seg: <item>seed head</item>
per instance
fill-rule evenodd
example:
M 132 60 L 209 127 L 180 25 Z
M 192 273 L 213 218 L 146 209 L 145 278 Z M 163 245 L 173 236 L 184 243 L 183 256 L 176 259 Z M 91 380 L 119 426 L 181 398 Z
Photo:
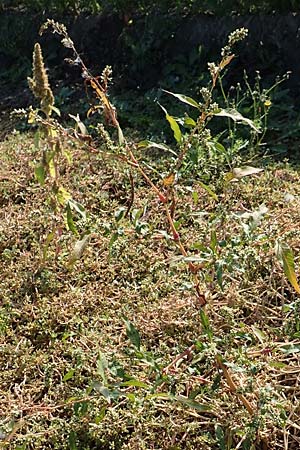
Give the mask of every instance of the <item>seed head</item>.
M 36 43 L 34 47 L 33 58 L 33 77 L 28 79 L 29 86 L 33 93 L 36 98 L 40 100 L 41 108 L 48 117 L 51 113 L 51 108 L 54 104 L 54 97 L 49 84 L 48 78 L 44 64 L 42 53 L 41 49 L 40 44 Z

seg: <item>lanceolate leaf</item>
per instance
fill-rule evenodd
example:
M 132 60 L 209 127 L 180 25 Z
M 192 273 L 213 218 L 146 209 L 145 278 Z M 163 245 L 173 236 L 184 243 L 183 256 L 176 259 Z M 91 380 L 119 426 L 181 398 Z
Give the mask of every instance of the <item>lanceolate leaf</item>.
M 69 230 L 76 235 L 78 234 L 78 232 L 76 226 L 74 222 L 72 213 L 71 208 L 68 201 L 66 208 L 66 213 L 65 220 L 68 230 Z
M 236 110 L 232 108 L 227 108 L 229 109 L 222 109 L 218 112 L 213 115 L 218 116 L 231 118 L 234 122 L 242 123 L 249 126 L 253 129 L 259 134 L 260 130 L 254 123 L 254 122 L 247 118 L 246 118 Z
M 83 206 L 84 205 L 82 205 L 73 199 L 71 197 L 68 202 L 70 207 L 78 213 L 79 213 L 83 220 L 85 221 L 86 219 L 86 212 Z
M 35 176 L 38 181 L 41 185 L 44 185 L 45 181 L 45 169 L 43 165 L 41 164 L 40 164 L 36 166 L 34 170 Z
M 218 201 L 218 198 L 215 192 L 208 186 L 200 181 L 199 183 L 202 188 L 216 201 Z
M 182 102 L 198 109 L 200 109 L 200 107 L 199 103 L 192 98 L 184 95 L 182 94 L 174 93 L 166 90 L 162 90 L 165 92 L 175 97 L 181 101 Z
M 159 143 L 156 143 L 152 141 L 146 140 L 142 141 L 141 141 L 137 144 L 138 146 L 138 148 L 155 148 L 163 150 L 168 152 L 174 155 L 175 156 L 177 156 L 177 153 L 175 152 L 170 148 L 167 145 Z
M 88 245 L 90 241 L 90 235 L 85 235 L 82 239 L 77 241 L 74 246 L 73 250 L 69 258 L 69 265 L 73 266 L 76 261 L 80 259 Z
M 288 280 L 294 288 L 296 292 L 300 294 L 300 287 L 298 283 L 297 278 L 295 271 L 294 257 L 292 251 L 289 247 L 289 246 L 283 243 L 278 242 L 276 243 L 275 252 L 277 257 L 283 266 L 284 272 Z
M 119 145 L 123 145 L 124 143 L 124 136 L 122 130 L 118 124 L 117 130 L 118 128 L 118 137 Z
M 226 174 L 225 177 L 227 181 L 235 181 L 246 176 L 255 175 L 263 171 L 263 169 L 261 168 L 257 168 L 250 166 L 245 166 L 245 167 L 232 169 L 232 171 Z
M 126 318 L 124 318 L 124 320 L 126 327 L 126 332 L 127 336 L 130 340 L 133 345 L 139 350 L 140 350 L 141 340 L 140 341 L 140 336 L 138 331 L 134 326 L 132 322 L 131 322 Z
M 174 118 L 174 117 L 169 115 L 166 109 L 161 105 L 160 105 L 166 116 L 166 118 L 169 123 L 174 134 L 174 138 L 176 139 L 177 143 L 180 143 L 182 139 L 182 136 L 179 125 L 178 124 Z

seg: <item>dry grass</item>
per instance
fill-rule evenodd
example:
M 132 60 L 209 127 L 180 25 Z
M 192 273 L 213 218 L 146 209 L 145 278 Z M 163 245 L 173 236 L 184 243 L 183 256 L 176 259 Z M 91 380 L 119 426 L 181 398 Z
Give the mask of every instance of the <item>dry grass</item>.
M 300 346 L 299 300 L 288 283 L 273 250 L 277 237 L 287 242 L 298 256 L 299 238 L 300 185 L 298 172 L 287 165 L 267 168 L 261 176 L 233 183 L 220 196 L 218 205 L 198 186 L 200 201 L 196 206 L 185 189 L 179 195 L 178 214 L 183 220 L 181 227 L 184 242 L 210 245 L 210 232 L 214 227 L 219 242 L 218 255 L 208 255 L 202 275 L 202 286 L 208 301 L 205 311 L 210 323 L 206 325 L 190 285 L 189 275 L 172 242 L 164 240 L 158 232 L 166 226 L 159 204 L 140 181 L 136 182 L 135 207 L 148 205 L 145 217 L 151 231 L 143 237 L 135 235 L 128 221 L 124 225 L 124 233 L 109 253 L 108 244 L 110 237 L 103 235 L 103 223 L 112 221 L 114 211 L 128 199 L 129 187 L 121 171 L 115 164 L 88 157 L 77 148 L 74 171 L 65 173 L 67 186 L 89 211 L 93 232 L 91 244 L 72 270 L 66 265 L 74 239 L 65 232 L 50 246 L 46 263 L 41 258 L 45 236 L 56 219 L 45 204 L 47 190 L 37 185 L 31 165 L 34 158 L 31 135 L 11 135 L 1 146 L 0 193 L 0 297 L 0 354 L 2 370 L 0 374 L 0 435 L 3 449 L 170 449 L 298 449 L 300 440 L 299 416 Z M 254 230 L 246 233 L 237 214 L 256 209 L 263 203 L 270 209 Z M 141 338 L 140 350 L 131 343 L 126 333 L 124 317 L 133 323 Z M 224 263 L 223 291 L 216 281 L 216 258 Z M 241 401 L 242 395 L 252 407 L 252 415 Z M 284 198 L 286 192 L 295 196 L 289 203 Z M 223 358 L 219 365 L 217 355 Z

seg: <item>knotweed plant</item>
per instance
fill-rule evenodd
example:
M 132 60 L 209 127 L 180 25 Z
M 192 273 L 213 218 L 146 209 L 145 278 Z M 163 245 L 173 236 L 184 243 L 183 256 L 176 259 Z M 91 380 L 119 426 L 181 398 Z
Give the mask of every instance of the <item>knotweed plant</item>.
M 227 45 L 222 49 L 222 59 L 218 64 L 210 63 L 209 70 L 211 77 L 211 82 L 209 86 L 201 89 L 202 102 L 197 101 L 187 96 L 166 91 L 185 104 L 197 110 L 198 117 L 196 120 L 186 114 L 183 125 L 188 127 L 188 133 L 183 133 L 178 119 L 169 114 L 164 107 L 160 105 L 172 130 L 177 144 L 176 157 L 173 162 L 171 171 L 166 175 L 162 174 L 159 182 L 152 180 L 151 176 L 145 166 L 136 155 L 136 146 L 124 137 L 117 115 L 117 111 L 110 101 L 108 94 L 108 86 L 111 76 L 111 71 L 109 67 L 105 68 L 101 77 L 95 77 L 86 66 L 76 49 L 74 43 L 68 34 L 65 26 L 52 20 L 48 20 L 41 28 L 40 35 L 48 29 L 62 37 L 62 44 L 72 51 L 73 57 L 66 60 L 71 64 L 80 66 L 85 84 L 89 86 L 94 93 L 98 103 L 90 108 L 88 116 L 101 109 L 106 124 L 117 130 L 118 141 L 113 144 L 108 132 L 101 126 L 96 127 L 101 139 L 109 143 L 107 150 L 114 148 L 110 155 L 122 160 L 129 166 L 131 185 L 133 184 L 132 170 L 136 170 L 143 178 L 159 199 L 168 224 L 168 233 L 187 264 L 192 277 L 196 295 L 201 306 L 206 303 L 206 298 L 202 291 L 200 274 L 202 269 L 201 265 L 194 262 L 189 256 L 189 250 L 183 240 L 176 224 L 176 206 L 177 200 L 176 193 L 182 167 L 189 152 L 196 142 L 205 147 L 220 146 L 212 137 L 207 125 L 214 116 L 220 116 L 227 117 L 237 122 L 243 122 L 259 133 L 259 129 L 251 121 L 232 109 L 228 110 L 221 109 L 213 99 L 213 92 L 222 73 L 234 57 L 232 47 L 247 36 L 247 30 L 243 28 L 230 34 Z M 96 145 L 78 116 L 71 116 L 76 120 L 81 132 L 72 136 L 85 143 L 84 145 L 95 150 Z M 48 131 L 47 139 L 52 139 L 51 133 L 55 132 L 59 135 L 66 132 L 55 122 L 49 123 L 49 116 L 46 115 L 46 119 L 39 117 L 39 121 L 45 126 L 54 131 Z M 148 141 L 143 141 L 137 144 L 138 150 L 154 146 L 172 152 L 167 146 Z M 128 215 L 133 202 L 133 195 L 132 199 L 124 216 Z M 53 109 L 53 103 L 48 108 L 50 113 Z M 64 201 L 70 202 L 70 198 L 64 197 Z M 234 173 L 228 176 L 234 179 Z M 45 103 L 44 96 L 41 102 Z M 30 81 L 30 86 L 35 82 Z
M 203 272 L 210 269 L 194 251 L 191 243 L 187 243 L 178 226 L 176 206 L 183 176 L 183 169 L 188 155 L 197 145 L 208 150 L 213 149 L 226 153 L 225 149 L 212 134 L 207 124 L 217 115 L 247 126 L 256 134 L 260 134 L 260 125 L 243 116 L 234 107 L 222 108 L 214 101 L 214 91 L 226 68 L 234 58 L 233 46 L 247 36 L 247 30 L 242 28 L 231 33 L 226 44 L 221 53 L 221 59 L 218 64 L 209 63 L 208 67 L 211 78 L 209 85 L 200 90 L 201 102 L 183 94 L 164 91 L 195 111 L 194 115 L 185 113 L 184 118 L 176 118 L 168 113 L 164 106 L 160 106 L 173 132 L 176 143 L 175 151 L 164 144 L 145 140 L 135 144 L 125 137 L 118 119 L 117 111 L 109 99 L 108 88 L 111 77 L 111 67 L 106 67 L 100 77 L 94 76 L 85 65 L 68 34 L 65 26 L 49 19 L 40 29 L 41 35 L 48 29 L 61 36 L 63 45 L 72 52 L 72 58 L 66 59 L 70 64 L 80 66 L 85 85 L 92 90 L 97 102 L 91 106 L 88 115 L 102 111 L 106 127 L 99 123 L 95 129 L 98 134 L 97 138 L 89 134 L 79 115 L 69 115 L 76 122 L 73 130 L 65 128 L 51 116 L 54 111 L 59 117 L 59 111 L 54 105 L 54 98 L 50 87 L 39 44 L 35 44 L 33 60 L 33 77 L 28 80 L 30 88 L 40 104 L 40 109 L 29 109 L 29 122 L 38 125 L 37 148 L 43 147 L 41 161 L 35 166 L 35 176 L 41 184 L 49 183 L 54 212 L 62 211 L 68 231 L 78 234 L 73 217 L 75 211 L 85 218 L 84 208 L 72 199 L 71 195 L 63 186 L 60 174 L 61 159 L 66 158 L 70 164 L 71 160 L 63 149 L 63 139 L 67 137 L 69 141 L 75 141 L 84 149 L 121 161 L 127 166 L 130 180 L 131 192 L 127 207 L 115 216 L 117 223 L 129 216 L 134 202 L 134 179 L 132 173 L 136 171 L 156 195 L 167 226 L 164 234 L 181 256 L 179 258 L 186 264 L 189 271 L 197 302 L 200 308 L 204 307 L 207 300 L 203 285 Z M 169 151 L 174 157 L 167 170 L 162 172 L 159 179 L 152 177 L 151 170 L 137 155 L 137 151 L 151 147 Z M 238 388 L 218 351 L 214 346 L 213 355 L 216 364 L 223 373 L 230 389 L 238 398 L 250 415 L 255 415 L 255 407 Z M 258 173 L 262 170 L 251 167 L 233 167 L 226 177 L 225 183 Z M 85 232 L 76 243 L 69 261 L 72 266 L 82 256 L 91 236 Z M 141 233 L 144 224 L 140 221 L 142 213 L 132 212 L 131 217 L 133 226 Z M 107 231 L 112 233 L 110 243 L 111 247 L 121 233 L 115 224 L 107 227 Z M 203 329 L 207 331 L 209 339 L 212 339 L 208 318 L 202 309 L 201 314 Z M 215 200 L 216 195 L 209 186 L 201 185 Z M 116 140 L 109 134 L 107 126 L 116 130 Z M 216 234 L 212 232 L 211 240 L 216 242 Z M 217 246 L 211 243 L 212 250 Z M 41 144 L 39 136 L 44 137 Z M 101 149 L 97 146 L 101 140 Z M 53 236 L 53 231 L 47 241 Z

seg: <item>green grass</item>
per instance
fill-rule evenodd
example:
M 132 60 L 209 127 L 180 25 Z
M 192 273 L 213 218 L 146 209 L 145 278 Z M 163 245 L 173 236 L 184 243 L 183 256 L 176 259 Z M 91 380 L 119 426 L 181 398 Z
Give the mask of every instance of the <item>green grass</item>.
M 45 237 L 57 220 L 46 203 L 47 192 L 34 180 L 32 162 L 36 157 L 31 134 L 13 134 L 1 143 L 0 196 L 0 295 L 1 299 L 0 314 L 1 369 L 0 376 L 0 426 L 1 448 L 18 449 L 148 449 L 297 449 L 299 445 L 300 302 L 275 255 L 274 249 L 277 238 L 294 249 L 296 272 L 299 266 L 299 236 L 300 178 L 298 170 L 287 163 L 273 165 L 261 160 L 256 164 L 265 168 L 264 172 L 254 177 L 246 177 L 221 189 L 216 202 L 196 181 L 191 188 L 182 186 L 178 192 L 177 216 L 183 241 L 202 262 L 201 289 L 209 302 L 202 312 L 192 289 L 190 276 L 172 241 L 164 238 L 161 232 L 167 226 L 159 202 L 136 175 L 134 208 L 145 210 L 142 219 L 147 225 L 145 234 L 138 234 L 127 218 L 117 225 L 124 231 L 109 252 L 110 235 L 105 234 L 105 224 L 114 222 L 114 212 L 125 205 L 131 189 L 120 165 L 73 147 L 74 168 L 65 172 L 66 188 L 86 207 L 93 230 L 90 244 L 81 258 L 71 269 L 67 264 L 75 239 L 64 231 L 49 245 L 47 261 L 42 258 Z M 262 203 L 269 209 L 255 224 L 243 214 L 258 210 Z M 240 400 L 242 394 L 254 410 L 251 415 Z M 237 387 L 235 391 L 226 378 L 226 368 Z M 224 371 L 218 361 L 217 355 L 222 358 Z

